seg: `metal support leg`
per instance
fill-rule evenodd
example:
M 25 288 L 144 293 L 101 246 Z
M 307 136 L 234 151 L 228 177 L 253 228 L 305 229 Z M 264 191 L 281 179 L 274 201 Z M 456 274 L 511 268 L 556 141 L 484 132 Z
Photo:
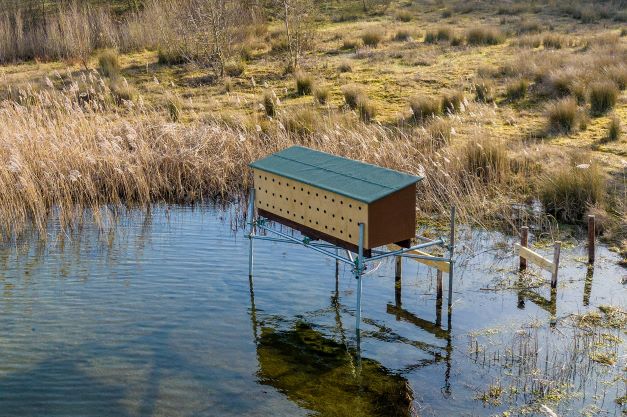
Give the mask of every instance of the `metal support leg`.
M 356 260 L 355 273 L 355 277 L 357 281 L 356 324 L 356 329 L 359 335 L 361 319 L 361 305 L 362 283 L 363 263 L 364 229 L 364 224 L 359 222 L 359 233 L 358 248 L 358 252 Z
M 253 277 L 253 238 L 255 230 L 254 225 L 254 219 L 255 221 L 254 212 L 255 189 L 251 188 L 249 192 L 249 201 L 247 217 L 248 217 L 249 228 L 249 232 L 248 237 L 250 242 L 249 245 L 249 277 Z
M 454 265 L 453 260 L 455 241 L 455 219 L 456 209 L 454 205 L 451 207 L 450 230 L 449 255 L 450 268 L 449 269 L 448 297 L 448 303 L 449 311 L 452 305 L 453 289 L 453 283 Z

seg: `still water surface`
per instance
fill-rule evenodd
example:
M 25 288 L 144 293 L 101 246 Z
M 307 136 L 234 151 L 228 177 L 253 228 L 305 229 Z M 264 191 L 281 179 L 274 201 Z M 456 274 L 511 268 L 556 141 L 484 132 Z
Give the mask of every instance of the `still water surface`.
M 242 230 L 233 226 L 233 210 L 172 208 L 155 210 L 149 215 L 131 214 L 104 232 L 93 226 L 61 239 L 53 227 L 46 241 L 32 238 L 0 246 L 0 416 L 371 416 L 450 415 L 487 416 L 513 409 L 512 415 L 537 410 L 538 404 L 547 404 L 564 416 L 579 416 L 581 411 L 619 417 L 622 411 L 615 399 L 625 395 L 625 329 L 607 329 L 582 335 L 570 323 L 570 314 L 597 310 L 598 305 L 626 306 L 625 270 L 616 265 L 616 255 L 602 248 L 592 275 L 581 261 L 585 248 L 566 248 L 563 252 L 560 285 L 553 298 L 547 284 L 523 292 L 514 287 L 516 262 L 499 234 L 474 234 L 460 244 L 452 317 L 436 307 L 434 271 L 406 259 L 401 293 L 395 291 L 393 261 L 385 262 L 367 273 L 364 281 L 361 355 L 357 353 L 354 326 L 355 281 L 347 267 L 340 265 L 337 281 L 335 262 L 299 246 L 255 241 L 255 282 L 248 281 L 248 242 Z M 602 365 L 590 360 L 590 347 L 614 355 L 615 365 Z M 609 339 L 613 342 L 602 346 L 596 342 Z

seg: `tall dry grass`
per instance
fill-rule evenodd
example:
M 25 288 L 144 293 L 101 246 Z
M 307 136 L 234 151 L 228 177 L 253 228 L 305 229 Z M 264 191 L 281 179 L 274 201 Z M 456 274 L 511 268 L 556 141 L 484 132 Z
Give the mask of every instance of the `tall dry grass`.
M 103 206 L 147 206 L 156 202 L 197 203 L 210 199 L 235 197 L 250 186 L 248 163 L 267 154 L 297 143 L 356 159 L 424 176 L 420 186 L 420 209 L 425 213 L 446 213 L 451 204 L 457 204 L 462 222 L 481 222 L 487 219 L 510 218 L 510 204 L 519 199 L 514 176 L 493 177 L 494 181 L 485 181 L 485 175 L 477 175 L 477 165 L 468 166 L 467 147 L 446 146 L 427 129 L 406 130 L 359 122 L 348 113 L 315 118 L 315 129 L 301 130 L 288 128 L 279 120 L 260 119 L 249 124 L 229 124 L 216 120 L 186 124 L 176 123 L 164 110 L 145 107 L 140 100 L 120 102 L 112 98 L 114 91 L 93 71 L 66 82 L 63 92 L 54 89 L 51 82 L 39 92 L 32 90 L 19 92 L 22 104 L 10 99 L 0 102 L 0 193 L 0 228 L 5 235 L 30 224 L 43 229 L 52 212 L 58 213 L 65 225 L 71 224 L 77 212 L 87 209 L 95 213 Z M 255 124 L 272 123 L 261 128 Z
M 0 11 L 0 63 L 5 63 L 35 59 L 44 60 L 80 60 L 84 62 L 92 52 L 99 49 L 110 48 L 125 52 L 147 49 L 161 50 L 165 56 L 183 55 L 189 59 L 195 54 L 194 49 L 199 49 L 198 41 L 192 33 L 191 20 L 186 14 L 191 7 L 191 0 L 145 0 L 141 9 L 117 17 L 104 5 L 98 6 L 76 1 L 62 2 L 46 14 L 45 18 L 37 14 L 25 15 L 18 6 L 12 11 Z M 241 29 L 241 36 L 247 35 L 247 28 L 244 24 Z

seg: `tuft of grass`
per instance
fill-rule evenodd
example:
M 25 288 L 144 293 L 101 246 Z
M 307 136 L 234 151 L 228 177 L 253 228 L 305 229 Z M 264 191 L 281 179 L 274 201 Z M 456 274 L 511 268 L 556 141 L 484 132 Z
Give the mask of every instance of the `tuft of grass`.
M 409 30 L 403 29 L 399 29 L 395 34 L 393 40 L 401 42 L 407 41 L 411 39 L 412 38 L 411 33 Z
M 606 189 L 606 181 L 604 175 L 595 163 L 587 164 L 572 165 L 563 167 L 543 177 L 539 186 L 539 197 L 546 211 L 561 221 L 568 223 L 578 223 L 582 221 L 589 207 L 602 204 L 605 199 Z
M 176 122 L 180 121 L 182 108 L 182 103 L 180 99 L 175 95 L 171 94 L 166 94 L 166 100 L 165 105 L 166 109 L 171 121 Z
M 512 40 L 512 45 L 517 46 L 523 48 L 539 48 L 542 44 L 542 38 L 538 35 L 525 35 L 520 37 L 513 41 Z
M 608 126 L 608 134 L 607 139 L 610 141 L 616 141 L 620 139 L 622 129 L 621 124 L 620 118 L 615 114 L 613 114 L 610 119 L 610 122 Z
M 449 144 L 452 134 L 452 130 L 453 128 L 452 123 L 449 118 L 436 117 L 432 118 L 427 127 L 427 131 L 432 141 L 436 148 Z
M 444 92 L 441 97 L 441 108 L 443 112 L 454 113 L 458 112 L 462 110 L 464 106 L 464 95 L 463 91 L 452 91 Z
M 448 27 L 440 27 L 435 30 L 427 31 L 424 42 L 427 43 L 434 43 L 444 41 L 450 41 L 453 36 L 452 30 Z
M 427 119 L 435 116 L 441 114 L 442 110 L 440 101 L 432 99 L 428 97 L 424 96 L 417 96 L 410 99 L 409 105 L 412 111 L 414 119 L 418 121 L 423 121 Z
M 314 96 L 317 101 L 321 104 L 326 104 L 330 95 L 330 90 L 328 86 L 320 85 L 319 85 L 314 88 Z
M 272 117 L 276 116 L 277 108 L 277 101 L 276 96 L 273 91 L 269 90 L 265 90 L 263 96 L 262 101 L 264 110 L 267 116 Z
M 373 120 L 376 115 L 377 111 L 376 106 L 373 101 L 368 98 L 364 93 L 357 98 L 357 102 L 356 109 L 358 113 L 361 120 L 365 122 L 369 122 Z
M 567 134 L 576 130 L 579 120 L 579 111 L 576 100 L 572 97 L 568 97 L 549 104 L 547 111 L 547 115 L 549 127 L 549 131 L 553 133 L 563 133 Z
M 396 19 L 403 22 L 407 22 L 411 21 L 413 16 L 412 15 L 409 11 L 405 10 L 401 10 L 396 13 Z
M 111 49 L 107 49 L 100 54 L 98 58 L 99 68 L 102 75 L 109 78 L 116 78 L 119 74 L 120 70 L 120 66 L 118 54 L 115 50 Z
M 122 78 L 118 78 L 111 81 L 109 85 L 110 90 L 112 95 L 116 102 L 116 103 L 120 104 L 125 101 L 134 101 L 137 96 L 137 92 L 134 87 L 129 84 L 126 79 Z
M 364 91 L 360 86 L 353 84 L 345 85 L 341 90 L 344 96 L 345 102 L 348 107 L 352 109 L 356 109 L 358 105 L 360 98 L 365 95 Z
M 370 29 L 362 35 L 361 39 L 364 45 L 375 48 L 383 41 L 384 36 L 381 29 L 377 30 L 378 29 Z
M 589 98 L 591 109 L 591 113 L 594 115 L 600 115 L 605 113 L 612 109 L 615 105 L 619 94 L 619 90 L 613 81 L 599 81 L 592 83 L 589 87 Z
M 312 135 L 317 129 L 320 124 L 320 114 L 311 107 L 304 107 L 286 112 L 282 116 L 282 122 L 288 132 L 302 136 Z
M 360 39 L 346 38 L 345 37 L 342 44 L 341 49 L 346 50 L 355 50 L 362 46 L 362 42 Z
M 304 73 L 300 72 L 295 75 L 296 88 L 297 94 L 301 96 L 308 95 L 312 93 L 314 85 L 314 81 L 311 75 Z
M 508 178 L 511 172 L 510 161 L 507 148 L 502 141 L 485 138 L 481 138 L 467 142 L 462 152 L 462 156 L 466 171 L 474 175 L 484 181 L 485 183 L 502 181 Z
M 344 60 L 342 61 L 341 61 L 337 68 L 340 73 L 352 72 L 352 65 L 349 60 Z
M 486 103 L 494 101 L 494 87 L 493 83 L 489 80 L 485 79 L 479 79 L 474 83 L 475 97 L 476 101 L 482 102 Z
M 568 35 L 564 35 L 552 33 L 543 36 L 542 41 L 544 48 L 549 49 L 560 49 L 564 47 L 574 46 L 575 43 L 568 38 Z
M 614 65 L 604 69 L 604 72 L 608 79 L 609 79 L 616 83 L 617 87 L 621 90 L 625 90 L 627 87 L 627 65 Z
M 510 82 L 506 86 L 506 90 L 505 94 L 508 99 L 513 100 L 518 100 L 524 98 L 527 92 L 528 84 L 527 80 L 521 78 Z
M 188 58 L 180 51 L 174 48 L 170 48 L 166 49 L 158 49 L 158 64 L 163 65 L 180 65 L 188 62 Z
M 223 88 L 225 93 L 229 93 L 233 90 L 234 86 L 233 80 L 229 77 L 225 77 L 223 81 Z
M 469 45 L 495 45 L 499 44 L 503 42 L 505 38 L 503 34 L 497 28 L 481 27 L 477 27 L 469 30 L 466 35 L 466 39 Z
M 236 77 L 240 76 L 244 73 L 245 69 L 245 63 L 242 61 L 237 60 L 239 61 L 230 61 L 225 64 L 224 70 L 225 74 L 231 77 Z

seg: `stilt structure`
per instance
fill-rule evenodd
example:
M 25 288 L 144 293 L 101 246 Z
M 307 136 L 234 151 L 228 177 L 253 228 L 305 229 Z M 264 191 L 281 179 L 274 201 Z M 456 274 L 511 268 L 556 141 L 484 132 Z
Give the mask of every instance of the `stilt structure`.
M 250 245 L 249 264 L 249 276 L 253 276 L 253 239 L 301 245 L 335 260 L 337 266 L 340 262 L 350 265 L 357 284 L 355 315 L 357 332 L 361 325 L 361 310 L 363 275 L 369 264 L 389 257 L 413 259 L 449 273 L 448 306 L 452 306 L 453 264 L 455 233 L 455 207 L 451 211 L 449 241 L 442 238 L 432 239 L 415 234 L 416 183 L 422 178 L 340 157 L 298 146 L 294 146 L 252 163 L 255 186 L 249 193 L 248 217 Z M 446 251 L 447 256 L 434 256 L 421 250 L 438 246 Z M 302 236 L 286 233 L 272 226 L 277 222 L 300 232 Z M 400 285 L 400 267 L 398 267 L 396 281 Z M 341 249 L 346 250 L 346 256 L 339 255 Z

